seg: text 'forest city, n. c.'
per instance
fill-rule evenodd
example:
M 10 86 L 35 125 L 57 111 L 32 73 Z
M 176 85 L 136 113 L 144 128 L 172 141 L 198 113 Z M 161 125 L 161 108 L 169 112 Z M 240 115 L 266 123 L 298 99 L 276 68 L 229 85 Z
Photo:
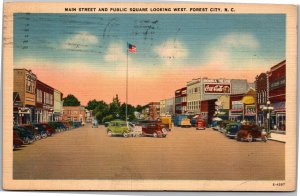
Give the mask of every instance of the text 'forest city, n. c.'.
M 164 7 L 166 8 L 160 7 L 155 8 L 135 7 L 137 8 L 132 7 L 128 8 L 124 7 L 97 7 L 99 8 L 93 7 L 71 7 L 67 8 L 67 6 L 64 11 L 67 12 L 87 12 L 91 13 L 91 12 L 112 13 L 122 13 L 126 12 L 130 13 L 145 12 L 152 12 L 156 13 L 163 12 L 170 12 L 177 13 L 181 12 L 188 13 L 218 13 L 225 12 L 223 13 L 231 12 L 235 12 L 235 8 L 221 8 L 213 7 L 209 8 L 205 7 L 201 7 L 183 8 L 185 7 L 172 8 Z

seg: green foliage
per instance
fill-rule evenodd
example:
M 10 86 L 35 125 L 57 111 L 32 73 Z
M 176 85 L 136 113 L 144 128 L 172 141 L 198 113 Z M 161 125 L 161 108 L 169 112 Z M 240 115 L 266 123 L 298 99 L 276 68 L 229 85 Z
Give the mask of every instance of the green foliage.
M 85 108 L 89 110 L 93 110 L 97 107 L 98 103 L 98 101 L 94 99 L 94 100 L 88 102 L 88 104 Z
M 70 94 L 68 95 L 63 100 L 63 106 L 80 106 L 80 102 L 74 95 Z
M 103 101 L 92 100 L 88 102 L 88 106 L 87 104 L 86 109 L 92 110 L 92 114 L 96 118 L 98 122 L 105 122 L 110 121 L 114 119 L 120 119 L 125 120 L 126 118 L 126 104 L 124 103 L 121 104 L 119 100 L 118 95 L 115 96 L 110 104 L 108 104 Z M 134 112 L 138 110 L 137 109 L 141 112 L 144 108 L 145 107 L 139 106 L 135 107 L 129 104 L 128 105 L 128 110 L 127 108 L 128 114 L 128 118 L 130 121 L 135 120 L 135 117 Z
M 113 115 L 109 115 L 105 116 L 102 120 L 103 124 L 105 122 L 109 122 L 113 120 L 114 119 Z

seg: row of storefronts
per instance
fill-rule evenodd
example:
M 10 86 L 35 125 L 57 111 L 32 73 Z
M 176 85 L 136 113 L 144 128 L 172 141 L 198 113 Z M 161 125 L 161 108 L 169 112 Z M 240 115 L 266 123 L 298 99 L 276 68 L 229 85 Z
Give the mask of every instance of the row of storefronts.
M 218 117 L 227 120 L 257 124 L 260 126 L 267 126 L 272 130 L 285 132 L 286 111 L 285 107 L 286 85 L 286 62 L 285 60 L 272 67 L 267 72 L 257 75 L 254 83 L 248 83 L 247 80 L 239 79 L 216 79 L 200 78 L 187 82 L 187 86 L 175 91 L 175 114 L 197 115 L 203 118 L 210 124 L 214 117 Z
M 66 120 L 86 122 L 91 122 L 92 118 L 91 111 L 86 110 L 84 106 L 63 106 L 63 93 L 38 79 L 36 75 L 31 70 L 23 69 L 14 69 L 14 79 L 13 106 L 13 110 L 14 124 L 16 125 L 45 122 Z
M 13 108 L 14 124 L 21 124 L 36 123 L 62 120 L 63 102 L 63 94 L 56 89 L 39 80 L 35 74 L 31 70 L 23 69 L 14 69 L 13 102 Z

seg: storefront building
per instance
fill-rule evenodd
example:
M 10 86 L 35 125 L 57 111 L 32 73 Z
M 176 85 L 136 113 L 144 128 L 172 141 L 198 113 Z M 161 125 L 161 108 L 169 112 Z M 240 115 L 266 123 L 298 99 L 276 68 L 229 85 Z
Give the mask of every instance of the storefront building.
M 242 100 L 244 96 L 244 94 L 233 94 L 229 96 L 229 120 L 235 121 L 237 122 L 241 122 L 243 120 L 244 106 Z
M 54 121 L 58 121 L 62 120 L 63 104 L 63 94 L 59 91 L 55 89 L 54 90 L 54 104 L 53 119 Z
M 162 100 L 160 100 L 160 116 L 165 116 L 166 112 L 166 100 L 164 99 Z
M 14 75 L 13 92 L 17 93 L 18 95 L 18 99 L 19 99 L 18 103 L 19 104 L 14 107 L 14 123 L 17 124 L 27 124 L 33 122 L 35 118 L 36 90 L 36 76 L 31 70 L 23 69 L 14 69 Z
M 286 130 L 286 62 L 285 60 L 270 68 L 269 74 L 268 72 L 269 88 L 269 100 L 271 104 L 271 105 L 274 109 L 272 113 L 271 112 L 270 126 L 271 130 L 284 131 Z
M 185 114 L 187 111 L 187 87 L 184 87 L 175 91 L 175 114 Z
M 200 117 L 201 117 L 205 120 L 207 124 L 211 124 L 212 122 L 213 117 L 215 116 L 216 110 L 215 104 L 217 100 L 218 99 L 213 99 L 209 100 L 205 100 L 201 101 L 201 108 Z
M 37 87 L 36 88 L 36 115 L 35 122 L 39 123 L 40 122 L 45 122 L 54 121 L 54 114 L 53 116 L 54 108 L 54 89 L 50 86 L 46 84 L 39 80 L 37 80 L 36 83 Z
M 81 122 L 86 123 L 86 111 L 84 107 L 82 106 L 63 106 L 63 120 L 66 121 L 70 121 Z
M 246 92 L 242 99 L 243 107 L 243 120 L 247 123 L 252 124 L 256 124 L 257 120 L 256 105 L 256 93 L 255 89 L 252 88 L 251 87 L 247 93 Z
M 187 82 L 187 114 L 193 115 L 195 114 L 199 114 L 200 112 L 200 103 L 202 99 L 201 94 L 202 96 L 201 90 L 202 92 L 202 79 L 200 78 L 196 79 L 192 79 L 194 80 Z
M 269 88 L 268 73 L 261 73 L 260 75 L 256 76 L 255 86 L 256 92 L 256 99 L 257 117 L 257 123 L 261 128 L 265 123 L 266 115 L 264 111 L 262 109 L 267 103 L 267 102 L 269 99 Z
M 172 98 L 166 99 L 165 102 L 165 115 L 173 116 L 171 115 L 175 114 L 175 99 L 173 96 Z

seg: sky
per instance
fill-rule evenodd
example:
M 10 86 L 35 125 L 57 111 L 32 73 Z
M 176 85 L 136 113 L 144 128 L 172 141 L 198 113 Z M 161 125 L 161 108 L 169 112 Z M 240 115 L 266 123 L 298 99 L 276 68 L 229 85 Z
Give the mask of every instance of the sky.
M 30 69 L 37 75 L 38 79 L 60 91 L 65 95 L 74 94 L 84 106 L 90 100 L 95 99 L 110 102 L 117 93 L 122 102 L 125 102 L 126 84 L 126 67 L 128 61 L 128 104 L 143 105 L 151 102 L 174 97 L 174 91 L 185 86 L 188 81 L 198 77 L 237 79 L 246 79 L 250 82 L 254 82 L 255 76 L 268 70 L 272 66 L 285 59 L 285 44 L 286 40 L 285 25 L 285 15 L 280 14 L 152 14 L 14 14 L 14 68 L 23 68 Z M 127 42 L 137 46 L 137 54 L 127 54 Z

